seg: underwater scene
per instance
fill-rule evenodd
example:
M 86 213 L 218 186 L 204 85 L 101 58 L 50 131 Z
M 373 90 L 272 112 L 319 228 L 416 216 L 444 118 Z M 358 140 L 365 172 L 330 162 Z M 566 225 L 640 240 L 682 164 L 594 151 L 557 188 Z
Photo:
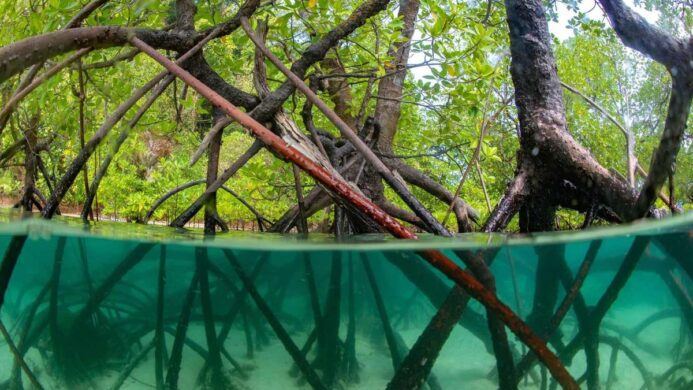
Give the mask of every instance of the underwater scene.
M 0 388 L 93 389 L 203 388 L 216 389 L 498 389 L 500 368 L 513 374 L 519 389 L 545 389 L 558 387 L 551 374 L 513 333 L 493 326 L 497 318 L 431 266 L 418 255 L 423 250 L 438 249 L 461 265 L 463 256 L 481 256 L 491 267 L 498 297 L 544 339 L 583 388 L 590 380 L 606 389 L 693 389 L 693 350 L 691 276 L 693 265 L 693 213 L 665 220 L 576 232 L 520 236 L 473 234 L 447 239 L 425 236 L 418 241 L 399 241 L 379 235 L 364 235 L 341 242 L 327 236 L 274 235 L 233 232 L 210 239 L 197 232 L 177 231 L 167 227 L 102 223 L 87 226 L 65 219 L 50 221 L 4 214 L 0 230 L 0 249 L 4 255 L 0 274 L 4 295 L 0 315 Z M 506 350 L 497 345 L 498 337 L 507 337 Z

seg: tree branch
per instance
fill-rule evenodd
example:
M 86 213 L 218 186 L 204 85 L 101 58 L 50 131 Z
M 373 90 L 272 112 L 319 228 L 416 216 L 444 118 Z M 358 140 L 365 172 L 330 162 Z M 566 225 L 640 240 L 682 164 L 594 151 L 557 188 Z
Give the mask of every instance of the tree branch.
M 528 186 L 529 172 L 521 167 L 519 171 L 507 187 L 504 195 L 500 201 L 496 206 L 484 225 L 482 231 L 487 232 L 496 232 L 502 230 L 519 210 L 528 194 L 529 189 Z
M 599 0 L 614 29 L 624 44 L 650 57 L 667 67 L 672 77 L 672 90 L 664 129 L 660 142 L 651 161 L 650 171 L 634 206 L 625 213 L 626 220 L 644 217 L 648 212 L 664 182 L 674 173 L 676 159 L 685 131 L 693 94 L 693 38 L 689 38 L 688 42 L 672 36 L 649 23 L 620 0 Z
M 693 40 L 685 41 L 672 36 L 657 27 L 650 24 L 643 18 L 620 0 L 598 0 L 609 19 L 614 29 L 625 45 L 642 53 L 652 58 L 656 61 L 666 66 L 672 73 L 675 68 L 682 67 L 681 72 L 693 70 L 693 64 L 688 63 L 692 58 L 692 50 Z
M 193 0 L 176 0 L 175 8 L 176 14 L 177 19 L 175 28 L 179 30 L 186 31 L 194 31 L 195 27 L 194 28 L 195 17 L 197 10 L 197 8 Z
M 107 0 L 94 0 L 81 9 L 68 23 L 63 29 L 64 30 L 79 27 L 83 21 L 97 9 L 109 1 Z M 26 75 L 21 81 L 17 89 L 14 94 L 15 95 L 29 85 L 37 74 L 43 65 L 43 61 L 33 65 Z M 2 131 L 10 117 L 12 111 L 10 111 L 5 115 L 0 115 L 0 132 Z M 3 82 L 0 79 L 0 84 Z
M 210 35 L 212 31 L 218 31 L 218 37 L 227 35 L 238 27 L 241 16 L 251 16 L 259 5 L 260 0 L 247 0 L 241 7 L 234 17 L 224 23 L 202 33 L 198 33 L 187 31 L 168 31 L 149 29 L 112 26 L 85 27 L 53 32 L 25 39 L 0 48 L 0 84 L 29 66 L 40 63 L 55 56 L 82 48 L 90 47 L 98 49 L 127 45 L 129 36 L 136 36 L 153 47 L 180 52 L 185 52 Z

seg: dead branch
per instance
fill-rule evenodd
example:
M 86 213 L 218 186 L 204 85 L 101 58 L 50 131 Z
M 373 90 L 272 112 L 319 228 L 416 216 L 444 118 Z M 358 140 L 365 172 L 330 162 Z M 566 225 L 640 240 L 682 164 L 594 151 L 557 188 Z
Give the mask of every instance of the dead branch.
M 194 76 L 199 76 L 200 81 L 219 90 L 219 94 L 226 98 L 231 96 L 231 104 L 235 101 L 244 108 L 251 109 L 250 116 L 258 122 L 270 122 L 276 112 L 295 90 L 294 85 L 288 80 L 258 104 L 256 99 L 246 94 L 242 94 L 236 89 L 230 86 L 210 68 L 199 60 L 191 69 Z M 350 34 L 356 29 L 365 23 L 367 19 L 384 9 L 389 1 L 385 0 L 367 0 L 354 10 L 350 16 L 322 38 L 307 48 L 299 59 L 292 64 L 291 71 L 302 78 L 310 66 L 324 58 L 328 50 L 333 47 L 342 39 Z M 242 156 L 238 161 L 223 173 L 211 188 L 218 188 L 227 180 L 263 147 L 262 142 L 256 141 Z M 211 193 L 205 192 L 187 209 L 170 224 L 175 227 L 181 227 L 191 219 L 200 209 Z

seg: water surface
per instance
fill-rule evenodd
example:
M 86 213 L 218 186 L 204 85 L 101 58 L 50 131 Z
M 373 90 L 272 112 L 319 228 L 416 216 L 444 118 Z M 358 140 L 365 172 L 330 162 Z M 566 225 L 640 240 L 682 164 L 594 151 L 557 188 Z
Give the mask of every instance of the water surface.
M 588 309 L 597 304 L 637 239 L 646 244 L 635 268 L 599 326 L 599 382 L 611 389 L 658 388 L 690 388 L 693 369 L 691 322 L 691 280 L 683 267 L 692 268 L 693 214 L 658 221 L 578 232 L 543 234 L 527 237 L 475 234 L 448 239 L 426 236 L 415 242 L 404 242 L 378 235 L 359 236 L 342 243 L 330 237 L 239 233 L 228 233 L 207 240 L 200 233 L 153 226 L 107 223 L 85 226 L 73 220 L 46 221 L 5 213 L 0 216 L 0 249 L 7 259 L 13 241 L 25 236 L 6 294 L 0 317 L 28 368 L 44 388 L 155 388 L 159 382 L 177 383 L 180 389 L 207 388 L 270 389 L 315 387 L 316 380 L 325 387 L 363 389 L 385 388 L 449 293 L 452 283 L 416 255 L 422 249 L 439 249 L 462 265 L 457 254 L 466 251 L 484 256 L 491 264 L 499 298 L 540 333 L 565 296 L 560 263 L 566 262 L 571 282 L 592 244 L 601 243 L 580 292 Z M 436 359 L 425 387 L 448 389 L 490 389 L 498 387 L 495 358 L 483 306 L 472 300 L 465 308 Z M 4 338 L 0 338 L 0 386 L 33 386 Z M 578 334 L 580 325 L 573 309 L 568 312 L 549 344 L 554 351 L 560 351 Z M 581 343 L 576 353 L 562 360 L 574 377 L 584 379 L 586 362 Z M 552 381 L 538 365 L 520 383 L 520 388 L 540 388 Z M 508 331 L 509 342 L 516 363 L 526 352 L 525 346 Z M 308 364 L 301 371 L 295 364 L 302 361 Z

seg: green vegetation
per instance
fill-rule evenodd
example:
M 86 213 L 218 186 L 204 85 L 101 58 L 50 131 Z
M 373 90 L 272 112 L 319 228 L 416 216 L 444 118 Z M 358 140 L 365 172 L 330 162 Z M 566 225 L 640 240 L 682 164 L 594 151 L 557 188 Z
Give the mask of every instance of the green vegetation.
M 391 151 L 453 193 L 463 178 L 460 195 L 480 215 L 473 229 L 479 229 L 515 175 L 519 128 L 513 93 L 505 6 L 494 1 L 421 1 L 408 63 L 398 63 L 391 50 L 409 39 L 401 34 L 404 23 L 395 4 L 371 18 L 327 53 L 326 59 L 311 67 L 308 74 L 331 82 L 319 91 L 322 99 L 335 105 L 340 115 L 357 117 L 368 92 L 372 97 L 365 102 L 365 115 L 373 115 L 377 102 L 379 81 L 390 76 L 397 65 L 408 67 L 401 100 L 401 113 Z M 560 80 L 595 102 L 634 135 L 636 158 L 646 171 L 659 140 L 667 110 L 670 80 L 664 67 L 623 45 L 599 9 L 586 15 L 580 2 L 573 0 L 548 3 L 548 16 L 558 26 L 567 23 L 571 36 L 552 39 Z M 89 53 L 42 84 L 18 105 L 1 134 L 0 148 L 4 151 L 23 138 L 28 128 L 35 125 L 41 159 L 49 178 L 36 169 L 36 187 L 47 199 L 51 192 L 45 180 L 58 181 L 80 150 L 80 78 L 84 84 L 84 138 L 88 140 L 113 110 L 162 69 L 144 54 L 132 56 L 131 47 L 120 45 Z M 100 184 L 96 201 L 98 214 L 133 221 L 142 221 L 154 201 L 172 188 L 206 176 L 206 155 L 192 167 L 188 161 L 213 123 L 211 106 L 177 79 L 152 106 L 129 135 Z M 347 17 L 361 1 L 264 1 L 252 19 L 268 21 L 267 46 L 287 65 L 298 59 L 305 48 Z M 226 184 L 270 220 L 277 220 L 297 201 L 291 165 L 263 149 Z M 568 127 L 573 137 L 590 151 L 602 166 L 628 179 L 626 141 L 622 131 L 580 95 L 563 90 Z M 60 29 L 83 7 L 82 1 L 48 0 L 44 1 L 0 1 L 0 46 Z M 255 95 L 252 76 L 255 47 L 241 30 L 210 42 L 203 51 L 206 61 L 227 83 Z M 86 26 L 117 25 L 159 29 L 176 21 L 176 2 L 140 1 L 107 1 L 82 23 Z M 101 143 L 62 201 L 65 210 L 80 210 L 85 198 L 85 173 L 90 180 L 137 109 L 133 108 Z M 656 24 L 677 37 L 689 36 L 693 17 L 686 1 L 636 1 L 659 16 Z M 674 196 L 679 207 L 688 208 L 693 196 L 693 163 L 690 135 L 686 134 L 676 165 Z M 0 192 L 14 202 L 22 197 L 25 153 L 21 150 L 3 157 Z M 239 6 L 232 1 L 198 1 L 193 27 L 199 32 L 232 18 Z M 236 124 L 224 130 L 219 165 L 223 170 L 250 146 L 254 138 Z M 180 192 L 158 208 L 152 220 L 171 221 L 200 195 L 203 185 Z M 248 208 L 226 192 L 218 193 L 218 212 L 224 221 L 257 220 Z M 444 219 L 449 206 L 421 188 L 413 188 L 414 193 L 439 221 Z M 306 98 L 296 92 L 283 105 L 284 111 L 305 131 L 301 111 Z M 22 79 L 19 74 L 0 84 L 0 102 L 7 102 Z M 562 228 L 579 227 L 583 218 L 573 212 L 562 210 L 557 221 Z M 286 78 L 270 63 L 266 75 L 270 90 L 277 89 Z M 336 128 L 316 111 L 314 117 L 316 127 L 336 136 Z M 333 215 L 328 207 L 309 219 L 314 227 Z M 400 208 L 407 208 L 388 187 L 386 196 Z M 303 175 L 303 191 L 306 195 L 315 182 Z M 69 54 L 51 58 L 45 67 L 60 61 Z M 350 78 L 327 78 L 338 73 L 348 73 Z M 446 218 L 447 228 L 456 228 L 452 218 Z M 478 159 L 473 152 L 482 139 Z M 667 207 L 660 199 L 655 207 Z M 637 175 L 636 188 L 644 179 Z

